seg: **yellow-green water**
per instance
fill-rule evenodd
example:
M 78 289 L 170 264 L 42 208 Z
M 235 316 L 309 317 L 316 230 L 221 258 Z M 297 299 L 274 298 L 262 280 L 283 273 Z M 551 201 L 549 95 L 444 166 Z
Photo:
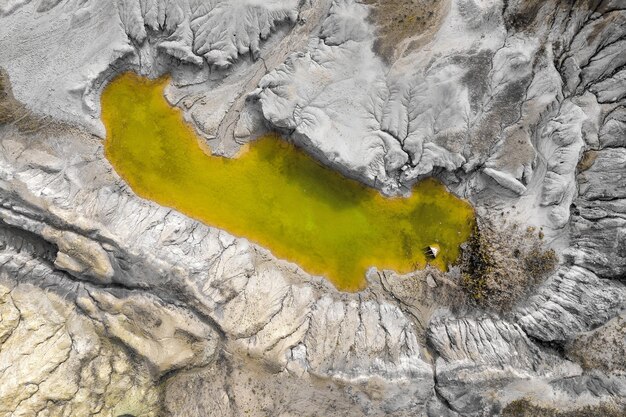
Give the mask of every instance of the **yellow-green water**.
M 428 245 L 438 242 L 442 252 L 431 262 L 442 269 L 457 259 L 460 245 L 470 234 L 474 214 L 470 205 L 447 192 L 443 185 L 434 180 L 425 180 L 416 185 L 408 198 L 386 198 L 376 191 L 326 168 L 295 147 L 276 137 L 270 136 L 255 141 L 235 159 L 211 156 L 202 150 L 195 132 L 185 123 L 179 110 L 171 107 L 162 96 L 167 79 L 149 80 L 127 72 L 111 82 L 102 94 L 102 116 L 107 132 L 105 150 L 107 158 L 138 195 L 178 210 L 207 224 L 249 239 L 271 250 L 277 257 L 293 261 L 310 273 L 327 277 L 341 290 L 353 291 L 365 287 L 365 271 L 371 266 L 405 273 L 422 267 L 427 263 L 425 252 Z

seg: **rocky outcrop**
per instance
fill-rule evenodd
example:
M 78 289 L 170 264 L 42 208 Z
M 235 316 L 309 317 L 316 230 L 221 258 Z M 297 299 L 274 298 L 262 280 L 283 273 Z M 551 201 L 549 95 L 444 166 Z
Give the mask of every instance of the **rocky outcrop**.
M 530 336 L 548 342 L 564 342 L 575 333 L 588 331 L 604 323 L 617 314 L 623 309 L 626 302 L 626 287 L 618 282 L 604 281 L 590 271 L 577 266 L 563 268 L 547 280 L 545 284 L 539 289 L 537 294 L 531 297 L 527 304 L 518 310 L 520 324 Z
M 43 412 L 53 415 L 92 415 L 115 416 L 126 414 L 152 416 L 159 415 L 160 391 L 152 378 L 149 364 L 130 353 L 124 345 L 116 341 L 102 326 L 86 317 L 76 303 L 76 294 L 84 285 L 66 281 L 61 273 L 55 271 L 43 260 L 50 247 L 33 235 L 26 235 L 3 226 L 0 230 L 0 241 L 3 248 L 0 254 L 0 356 L 0 413 L 7 415 L 15 414 L 32 415 Z
M 533 343 L 518 325 L 499 320 L 485 318 L 475 319 L 444 320 L 431 323 L 429 330 L 429 340 L 439 356 L 436 363 L 437 392 L 446 399 L 451 408 L 463 415 L 480 415 L 486 410 L 497 411 L 500 405 L 525 394 L 532 393 L 532 387 L 538 387 L 549 381 L 581 375 L 581 370 L 579 366 L 564 359 L 554 352 L 540 347 Z M 529 390 L 524 390 L 521 384 L 528 384 Z
M 624 340 L 626 336 L 625 313 L 621 314 L 600 327 L 588 332 L 579 334 L 568 346 L 568 354 L 577 360 L 587 369 L 601 369 L 607 372 L 624 372 L 626 367 L 621 359 L 626 354 Z
M 578 180 L 580 187 L 580 196 L 575 202 L 575 216 L 572 226 L 572 235 L 578 244 L 569 252 L 577 263 L 589 269 L 602 277 L 623 279 L 626 269 L 626 191 L 624 187 L 624 169 L 626 165 L 626 148 L 605 148 L 597 152 L 593 164 L 590 168 L 579 175 Z

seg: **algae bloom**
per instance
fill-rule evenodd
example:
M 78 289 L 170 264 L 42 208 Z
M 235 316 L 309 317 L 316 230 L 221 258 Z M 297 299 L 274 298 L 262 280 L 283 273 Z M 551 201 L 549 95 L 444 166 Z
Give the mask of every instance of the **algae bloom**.
M 418 183 L 409 198 L 387 198 L 372 189 L 322 166 L 296 147 L 275 136 L 264 137 L 254 142 L 235 159 L 209 155 L 203 151 L 194 130 L 185 123 L 179 110 L 171 107 L 162 95 L 167 79 L 149 80 L 129 72 L 118 77 L 107 86 L 102 96 L 102 117 L 107 130 L 105 145 L 106 156 L 118 172 L 138 195 L 177 210 L 201 221 L 257 243 L 269 249 L 278 257 L 294 262 L 310 273 L 327 277 L 341 290 L 355 291 L 364 287 L 366 270 L 371 266 L 405 272 L 426 266 L 428 245 L 437 244 L 440 249 L 437 258 L 429 261 L 442 269 L 457 259 L 460 244 L 468 239 L 473 223 L 473 210 L 469 204 L 448 192 L 443 185 L 432 179 Z

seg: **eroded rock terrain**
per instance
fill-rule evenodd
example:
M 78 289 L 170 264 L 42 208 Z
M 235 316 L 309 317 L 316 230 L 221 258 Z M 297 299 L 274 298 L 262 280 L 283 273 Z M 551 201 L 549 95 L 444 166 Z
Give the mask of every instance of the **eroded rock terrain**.
M 412 1 L 300 0 L 4 0 L 0 6 L 0 414 L 20 416 L 526 416 L 625 415 L 626 197 L 626 4 L 625 0 L 546 1 L 496 0 L 418 0 Z M 555 269 L 528 285 L 504 310 L 466 294 L 460 266 L 443 273 L 432 268 L 401 276 L 391 271 L 369 270 L 367 289 L 357 293 L 340 293 L 330 283 L 272 255 L 268 250 L 136 196 L 104 158 L 99 98 L 108 81 L 128 69 L 152 78 L 169 72 L 173 79 L 165 95 L 217 155 L 234 156 L 242 145 L 269 131 L 277 131 L 325 164 L 390 195 L 406 194 L 421 177 L 434 176 L 475 205 L 478 218 L 501 225 L 513 243 L 530 233 L 538 249 L 552 249 L 559 261 Z M 495 249 L 496 265 L 505 265 L 514 248 Z

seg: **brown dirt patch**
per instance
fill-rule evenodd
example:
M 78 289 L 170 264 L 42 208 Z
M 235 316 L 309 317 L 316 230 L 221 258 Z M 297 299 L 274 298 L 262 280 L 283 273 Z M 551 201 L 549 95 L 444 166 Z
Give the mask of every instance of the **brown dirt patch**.
M 532 403 L 526 399 L 521 399 L 512 402 L 503 409 L 502 417 L 601 417 L 624 417 L 626 409 L 610 405 L 601 405 L 593 407 L 589 406 L 574 410 L 568 411 L 562 411 L 555 409 L 541 407 Z
M 38 117 L 32 114 L 24 105 L 14 98 L 12 93 L 10 80 L 6 72 L 0 67 L 0 125 L 9 124 L 14 124 L 21 133 L 33 133 L 47 127 L 51 126 L 51 122 L 45 117 Z
M 597 157 L 597 151 L 593 150 L 589 150 L 584 152 L 577 166 L 578 173 L 579 172 L 583 172 L 591 168 Z
M 507 28 L 512 29 L 517 32 L 524 31 L 532 29 L 534 24 L 538 17 L 543 17 L 539 10 L 547 3 L 544 1 L 528 0 L 519 2 L 507 8 L 504 18 Z
M 426 40 L 419 42 L 415 40 L 401 48 L 403 41 L 416 36 L 434 33 L 439 27 L 448 4 L 448 0 L 363 0 L 364 3 L 373 6 L 370 17 L 372 21 L 378 28 L 378 38 L 375 44 L 375 51 L 389 63 L 393 62 L 400 55 L 408 49 L 415 49 L 424 44 Z
M 626 314 L 615 318 L 607 323 L 603 326 L 589 333 L 583 333 L 567 345 L 567 354 L 568 358 L 576 361 L 586 370 L 598 369 L 607 373 L 617 371 L 626 371 L 626 363 L 624 359 L 626 356 L 626 345 L 624 342 L 626 339 Z

